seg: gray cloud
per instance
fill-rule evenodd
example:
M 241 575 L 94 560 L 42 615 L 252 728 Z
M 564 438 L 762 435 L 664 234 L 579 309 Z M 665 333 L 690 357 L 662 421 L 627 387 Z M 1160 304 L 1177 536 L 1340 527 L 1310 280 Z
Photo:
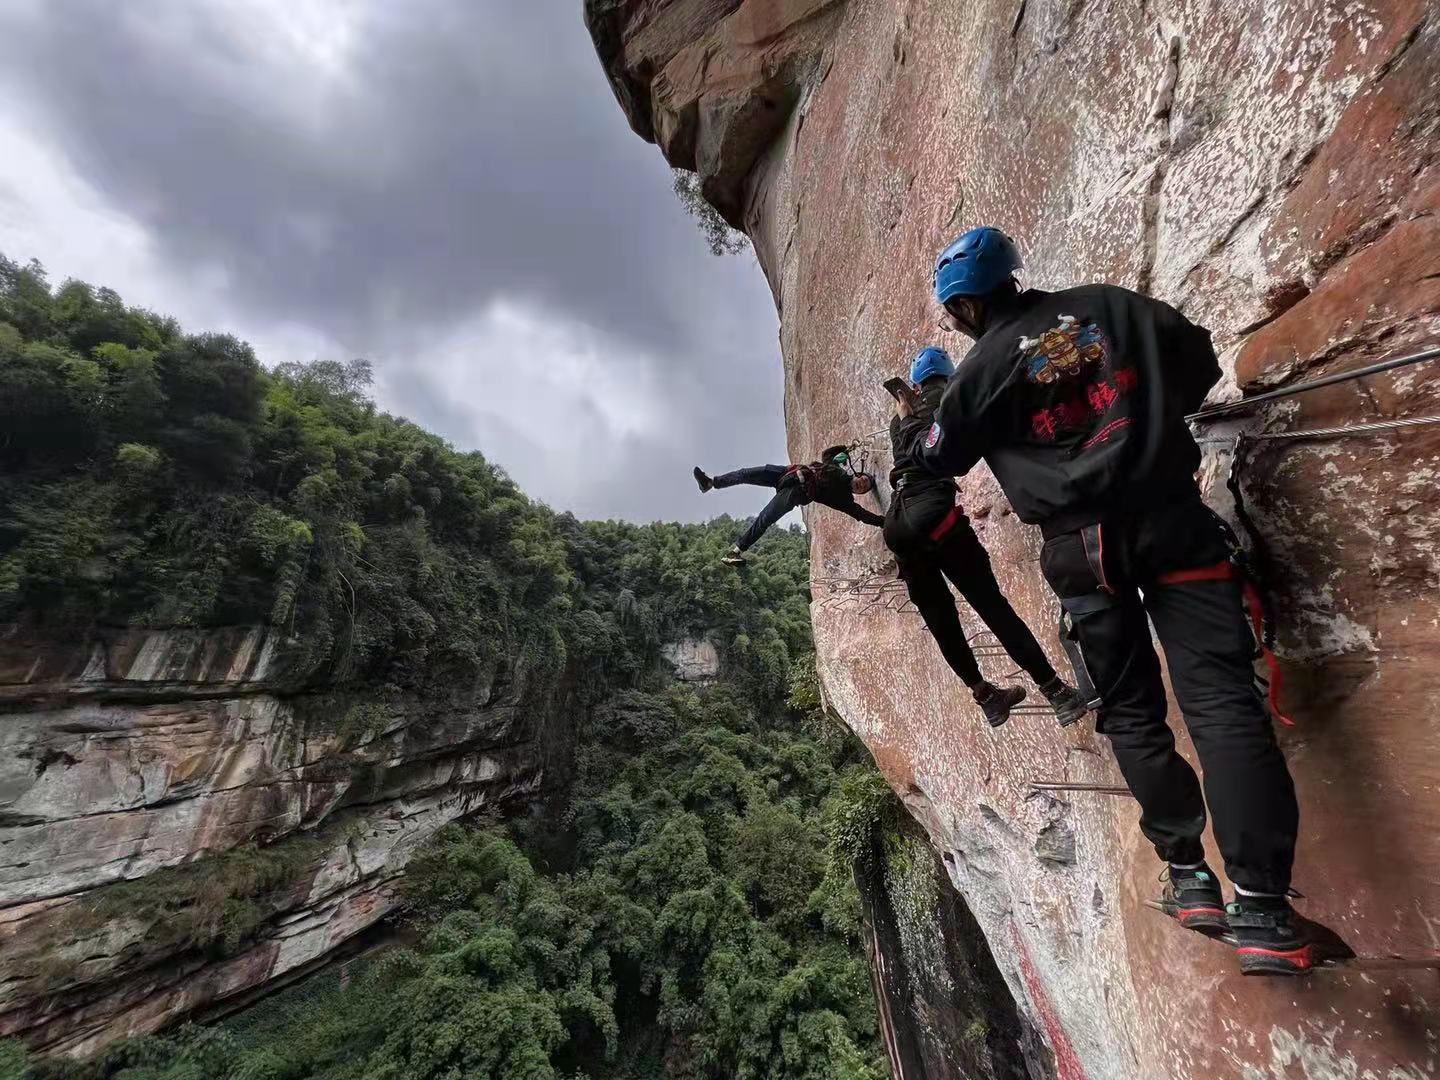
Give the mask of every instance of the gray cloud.
M 587 516 L 688 517 L 752 508 L 700 500 L 687 473 L 692 460 L 719 467 L 782 456 L 779 361 L 770 296 L 752 258 L 714 259 L 674 199 L 660 155 L 630 133 L 593 56 L 577 3 L 446 0 L 358 0 L 108 3 L 98 0 L 54 0 L 10 7 L 0 18 L 0 80 L 10 112 L 109 207 L 144 230 L 153 259 L 173 281 L 209 280 L 235 331 L 264 342 L 288 327 L 376 363 L 381 403 L 497 460 L 536 496 Z M 27 179 L 0 168 L 2 185 L 25 197 Z M 47 251 L 11 250 L 13 256 L 47 258 Z M 161 297 L 145 301 L 187 317 Z

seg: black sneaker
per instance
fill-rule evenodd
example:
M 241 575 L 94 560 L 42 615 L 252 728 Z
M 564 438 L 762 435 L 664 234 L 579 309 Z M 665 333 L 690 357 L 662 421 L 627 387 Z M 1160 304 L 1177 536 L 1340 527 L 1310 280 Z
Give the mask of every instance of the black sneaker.
M 706 493 L 710 491 L 714 486 L 713 481 L 700 467 L 696 466 L 693 470 L 693 475 L 701 492 Z
M 1237 895 L 1236 901 L 1227 907 L 1228 923 L 1234 940 L 1241 973 L 1247 975 L 1304 975 L 1315 967 L 1313 942 L 1305 924 L 1284 897 L 1256 897 Z
M 998 728 L 1008 721 L 1011 710 L 1022 702 L 1027 695 L 1022 687 L 997 688 L 986 681 L 973 689 L 974 700 L 981 706 L 986 720 L 991 727 Z
M 1161 874 L 1166 886 L 1159 902 L 1162 909 L 1186 928 L 1212 936 L 1221 936 L 1229 932 L 1230 927 L 1220 886 L 1214 874 L 1206 864 L 1193 868 L 1182 868 L 1171 865 Z
M 1066 727 L 1073 725 L 1088 713 L 1088 705 L 1083 695 L 1075 688 L 1068 685 L 1058 676 L 1039 688 L 1046 698 L 1055 714 L 1059 726 Z
M 738 546 L 734 546 L 722 557 L 721 562 L 727 565 L 737 567 L 746 565 L 747 561 L 744 554 Z

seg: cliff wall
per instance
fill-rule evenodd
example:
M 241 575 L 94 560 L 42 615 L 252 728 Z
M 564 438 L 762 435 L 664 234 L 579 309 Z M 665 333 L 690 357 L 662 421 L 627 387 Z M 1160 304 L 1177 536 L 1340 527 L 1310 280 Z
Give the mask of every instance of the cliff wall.
M 395 904 L 394 885 L 412 851 L 448 821 L 534 793 L 565 768 L 566 738 L 553 714 L 528 700 L 523 672 L 500 671 L 439 701 L 331 689 L 294 661 L 282 633 L 268 628 L 124 630 L 60 641 L 12 626 L 0 633 L 0 1037 L 16 1035 L 41 1052 L 86 1054 L 124 1036 L 154 1031 L 187 1015 L 237 1002 L 277 980 L 302 974 L 381 919 Z
M 1098 279 L 1151 291 L 1214 330 L 1228 377 L 1216 395 L 1233 396 L 1398 355 L 1440 338 L 1440 11 L 1422 0 L 1322 4 L 1301 0 L 972 0 L 586 0 L 586 19 L 629 122 L 676 166 L 696 170 L 712 205 L 750 236 L 779 308 L 792 459 L 881 429 L 890 411 L 880 383 L 925 343 L 964 352 L 966 340 L 938 332 L 928 284 L 935 251 L 966 226 L 992 222 L 1021 240 L 1031 284 L 1052 288 Z M 1183 933 L 1143 906 L 1159 869 L 1128 799 L 1088 793 L 1035 793 L 1031 782 L 1119 783 L 1107 742 L 1087 728 L 1060 733 L 1044 715 L 1024 716 L 996 735 L 984 728 L 913 614 L 833 604 L 817 584 L 814 623 L 827 699 L 861 736 L 930 839 L 982 929 L 1027 1025 L 1044 1034 L 1060 1077 L 1428 1077 L 1440 1061 L 1435 970 L 1321 973 L 1301 984 L 1240 978 L 1228 950 Z M 1297 876 L 1304 911 L 1338 930 L 1360 954 L 1433 957 L 1440 946 L 1440 692 L 1436 474 L 1440 426 L 1334 439 L 1262 440 L 1244 463 L 1243 486 L 1278 564 L 1279 647 L 1296 727 L 1280 734 L 1299 788 L 1303 822 Z M 1206 492 L 1223 513 L 1233 437 L 1440 413 L 1433 368 L 1422 367 L 1313 392 L 1204 431 Z M 1018 523 L 983 466 L 964 481 L 964 501 L 1012 599 L 1036 628 L 1053 626 L 1057 610 L 1037 571 L 1039 535 Z M 815 579 L 883 580 L 880 536 L 824 510 L 808 514 Z

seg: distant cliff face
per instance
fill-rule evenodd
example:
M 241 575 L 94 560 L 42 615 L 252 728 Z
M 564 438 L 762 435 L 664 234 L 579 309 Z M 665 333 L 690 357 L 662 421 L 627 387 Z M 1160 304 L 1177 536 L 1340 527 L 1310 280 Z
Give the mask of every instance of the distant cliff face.
M 195 1012 L 236 1002 L 275 979 L 302 973 L 381 918 L 394 904 L 393 886 L 413 850 L 448 821 L 535 791 L 546 780 L 550 751 L 561 752 L 568 740 L 547 733 L 547 714 L 526 706 L 522 679 L 492 679 L 489 685 L 458 687 L 449 701 L 425 701 L 325 691 L 291 661 L 282 634 L 265 628 L 132 630 L 61 641 L 0 627 L 0 1037 L 17 1034 L 38 1050 L 84 1054 L 124 1036 L 148 1032 Z
M 585 16 L 629 122 L 676 166 L 698 170 L 707 199 L 750 235 L 781 312 L 790 449 L 795 460 L 882 428 L 889 410 L 880 382 L 922 344 L 967 345 L 936 330 L 928 282 L 935 250 L 967 225 L 993 222 L 1021 239 L 1031 284 L 1052 288 L 1098 279 L 1152 291 L 1214 330 L 1233 392 L 1357 366 L 1440 337 L 1440 13 L 1422 0 L 1087 3 L 1083 0 L 981 0 L 968 4 L 883 0 L 587 0 Z M 1435 972 L 1322 973 L 1303 986 L 1240 979 L 1226 950 L 1183 934 L 1142 906 L 1158 869 L 1129 800 L 1091 794 L 1032 795 L 1030 781 L 1118 782 L 1106 740 L 1029 715 L 995 736 L 981 726 L 914 615 L 816 606 L 815 631 L 828 699 L 863 738 L 940 853 L 980 924 L 1028 1023 L 1045 1034 L 1060 1077 L 1422 1077 L 1436 1068 Z M 1259 524 L 1277 556 L 1281 651 L 1298 726 L 1281 735 L 1299 787 L 1304 828 L 1296 877 L 1305 911 L 1335 927 L 1363 954 L 1433 955 L 1440 943 L 1440 730 L 1432 719 L 1440 694 L 1440 526 L 1435 485 L 1440 427 L 1357 438 L 1259 442 L 1242 475 Z M 1243 422 L 1249 432 L 1311 429 L 1380 418 L 1440 414 L 1440 385 L 1431 366 L 1301 396 Z M 1036 570 L 1039 536 L 1017 522 L 983 467 L 965 481 L 964 499 L 1008 592 L 1036 628 L 1052 627 L 1056 610 Z M 815 578 L 862 577 L 886 561 L 877 534 L 821 509 L 809 514 Z M 1222 512 L 1233 424 L 1206 430 L 1206 485 Z

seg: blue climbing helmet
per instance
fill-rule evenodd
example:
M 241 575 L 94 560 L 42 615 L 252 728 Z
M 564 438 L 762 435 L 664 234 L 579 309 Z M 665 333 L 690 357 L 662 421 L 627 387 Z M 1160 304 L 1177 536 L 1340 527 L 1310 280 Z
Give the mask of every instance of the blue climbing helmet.
M 996 227 L 983 226 L 967 231 L 940 253 L 935 266 L 934 281 L 936 300 L 943 305 L 955 297 L 978 297 L 986 295 L 1007 281 L 1023 264 L 1014 241 Z
M 928 379 L 938 375 L 948 378 L 954 374 L 954 364 L 947 352 L 943 348 L 927 347 L 920 350 L 913 358 L 910 367 L 910 383 L 917 387 Z

